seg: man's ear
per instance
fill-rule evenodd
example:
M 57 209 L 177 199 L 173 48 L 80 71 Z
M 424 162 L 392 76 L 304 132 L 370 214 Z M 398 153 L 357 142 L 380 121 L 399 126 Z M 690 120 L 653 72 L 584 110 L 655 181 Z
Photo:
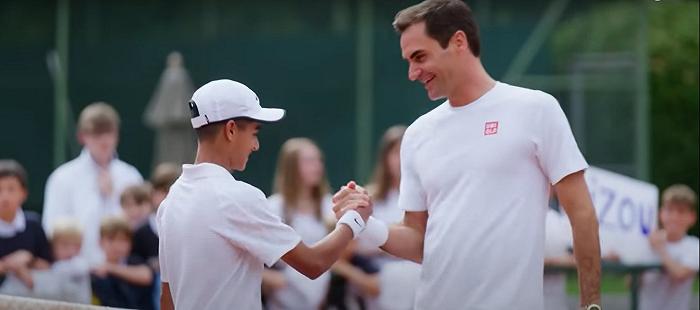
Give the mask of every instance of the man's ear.
M 457 30 L 450 39 L 450 44 L 453 44 L 457 49 L 461 51 L 465 51 L 469 50 L 469 43 L 466 34 L 461 30 Z

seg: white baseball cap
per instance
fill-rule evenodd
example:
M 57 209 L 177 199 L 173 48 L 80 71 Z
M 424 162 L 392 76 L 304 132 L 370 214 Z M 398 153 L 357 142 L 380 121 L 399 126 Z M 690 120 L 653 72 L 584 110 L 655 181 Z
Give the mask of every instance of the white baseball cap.
M 249 88 L 244 84 L 234 81 L 226 79 L 210 81 L 195 91 L 189 103 L 191 114 L 191 123 L 193 128 L 198 128 L 211 123 L 227 120 L 234 118 L 243 117 L 262 122 L 273 122 L 278 121 L 284 117 L 285 113 L 285 109 L 271 108 L 261 108 L 258 96 Z

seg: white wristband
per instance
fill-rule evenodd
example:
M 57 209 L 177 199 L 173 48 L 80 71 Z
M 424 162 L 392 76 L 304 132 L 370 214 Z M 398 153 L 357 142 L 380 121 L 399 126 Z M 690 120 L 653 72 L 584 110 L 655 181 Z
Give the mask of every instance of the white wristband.
M 340 218 L 336 224 L 336 227 L 341 224 L 345 224 L 352 230 L 353 234 L 353 239 L 357 238 L 360 234 L 366 227 L 365 223 L 361 216 L 357 211 L 353 210 L 349 210 Z
M 387 242 L 389 233 L 387 225 L 382 221 L 370 216 L 367 222 L 366 227 L 361 237 L 368 242 L 368 244 L 374 247 L 381 247 Z

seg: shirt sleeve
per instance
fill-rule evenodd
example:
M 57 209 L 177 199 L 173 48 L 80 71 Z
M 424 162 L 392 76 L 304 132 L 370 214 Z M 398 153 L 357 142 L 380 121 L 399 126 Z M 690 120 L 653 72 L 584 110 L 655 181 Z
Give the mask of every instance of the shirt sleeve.
M 158 253 L 165 253 L 164 249 L 165 245 L 164 246 L 166 236 L 163 232 L 162 224 L 161 220 L 163 209 L 159 208 L 157 212 L 157 219 L 156 217 L 157 225 L 157 229 L 159 230 L 158 249 Z M 158 258 L 159 259 L 160 275 L 161 282 L 168 283 L 169 281 L 169 276 L 166 259 L 168 257 L 165 255 L 159 255 Z
M 683 255 L 680 260 L 681 264 L 696 271 L 700 270 L 700 242 L 696 239 L 694 239 L 693 242 L 688 242 L 689 246 L 684 250 Z
M 555 184 L 568 175 L 588 168 L 588 165 L 580 151 L 575 140 L 567 119 L 557 100 L 549 94 L 543 93 L 545 97 L 542 100 L 540 117 L 535 124 L 540 126 L 535 138 L 536 146 L 536 153 L 539 164 L 541 168 L 549 180 L 550 184 Z
M 244 249 L 264 263 L 269 267 L 279 260 L 282 256 L 298 245 L 301 241 L 301 237 L 289 226 L 283 223 L 279 217 L 273 213 L 263 193 L 256 189 L 251 189 L 245 198 L 240 197 L 236 200 L 231 199 L 231 202 L 221 202 L 222 218 L 211 227 L 214 231 L 231 242 L 233 245 Z
M 58 218 L 73 215 L 70 206 L 69 196 L 71 198 L 70 191 L 64 186 L 70 182 L 61 182 L 59 172 L 57 169 L 48 179 L 45 188 L 44 203 L 42 213 L 42 225 L 45 231 L 50 232 L 52 224 Z
M 400 165 L 401 173 L 399 201 L 398 203 L 400 208 L 406 211 L 427 211 L 427 201 L 426 196 L 415 167 L 416 162 L 414 158 L 416 154 L 416 149 L 413 144 L 415 139 L 412 134 L 410 127 L 405 134 L 401 144 L 400 153 Z

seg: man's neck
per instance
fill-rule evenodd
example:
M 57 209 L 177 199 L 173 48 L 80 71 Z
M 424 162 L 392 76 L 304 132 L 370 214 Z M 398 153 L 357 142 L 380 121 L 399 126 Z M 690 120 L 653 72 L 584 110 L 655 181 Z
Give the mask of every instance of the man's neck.
M 447 98 L 452 106 L 457 107 L 468 105 L 482 96 L 492 89 L 497 82 L 487 73 L 478 59 L 474 59 L 473 61 L 467 64 L 455 84 L 455 88 Z

